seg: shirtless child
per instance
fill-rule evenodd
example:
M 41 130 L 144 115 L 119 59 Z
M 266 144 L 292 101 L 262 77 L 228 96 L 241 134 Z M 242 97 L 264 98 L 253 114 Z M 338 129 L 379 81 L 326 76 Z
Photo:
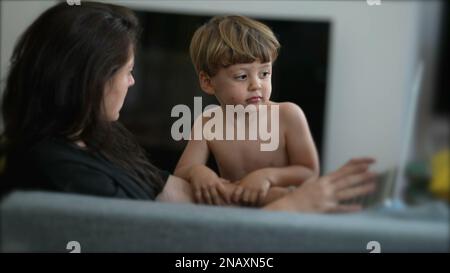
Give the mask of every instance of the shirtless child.
M 187 180 L 192 184 L 196 202 L 211 204 L 231 204 L 235 203 L 252 206 L 262 206 L 286 194 L 290 186 L 298 186 L 310 177 L 319 175 L 318 155 L 305 117 L 301 109 L 295 103 L 270 101 L 272 64 L 278 56 L 279 43 L 271 30 L 264 24 L 243 16 L 219 16 L 213 18 L 195 32 L 190 45 L 190 54 L 197 73 L 202 90 L 208 94 L 216 96 L 223 114 L 223 127 L 219 134 L 223 134 L 223 140 L 207 138 L 191 139 L 187 145 L 176 167 L 175 174 Z M 234 130 L 232 134 L 237 133 L 238 118 L 233 114 L 232 120 L 226 118 L 227 106 L 239 106 L 247 107 L 251 104 L 259 119 L 266 117 L 271 129 L 278 129 L 278 145 L 275 150 L 265 151 L 260 146 L 264 142 L 258 132 L 256 139 L 235 140 L 227 140 L 225 136 L 230 128 Z M 219 175 L 205 165 L 210 155 L 214 156 L 219 169 Z M 249 124 L 255 118 L 249 114 L 244 116 L 246 122 L 244 128 L 246 136 L 250 135 L 252 128 Z M 212 115 L 203 113 L 194 123 L 201 122 L 203 127 Z M 271 111 L 278 111 L 278 117 L 271 120 Z M 267 116 L 261 115 L 263 106 L 267 111 Z M 225 126 L 233 122 L 231 127 Z

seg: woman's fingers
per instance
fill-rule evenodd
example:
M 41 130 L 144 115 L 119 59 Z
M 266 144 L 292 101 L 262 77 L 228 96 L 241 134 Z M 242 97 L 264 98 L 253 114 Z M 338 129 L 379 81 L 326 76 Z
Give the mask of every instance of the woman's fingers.
M 362 206 L 358 204 L 355 204 L 347 205 L 340 204 L 333 208 L 331 212 L 356 212 L 362 210 Z
M 332 181 L 339 181 L 339 180 L 348 176 L 360 173 L 366 172 L 369 168 L 369 164 L 363 163 L 350 163 L 345 165 L 336 171 L 328 175 L 328 176 L 331 180 Z
M 353 158 L 349 160 L 347 164 L 371 164 L 375 162 L 375 159 L 370 157 L 362 157 L 358 158 Z
M 373 182 L 369 182 L 371 183 L 366 183 L 359 186 L 357 186 L 339 191 L 336 194 L 336 199 L 339 201 L 343 201 L 351 199 L 357 197 L 365 195 L 375 190 L 375 183 Z
M 352 175 L 342 178 L 338 181 L 337 181 L 333 184 L 336 191 L 342 190 L 356 185 L 375 178 L 377 174 L 370 172 L 363 172 L 363 173 Z

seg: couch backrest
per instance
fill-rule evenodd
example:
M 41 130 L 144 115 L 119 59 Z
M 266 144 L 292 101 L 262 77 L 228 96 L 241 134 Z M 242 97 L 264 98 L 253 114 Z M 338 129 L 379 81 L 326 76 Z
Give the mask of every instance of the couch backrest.
M 367 252 L 367 243 L 374 240 L 380 243 L 382 252 L 448 252 L 448 222 L 442 221 L 420 220 L 371 212 L 336 215 L 328 215 L 274 212 L 268 212 L 256 209 L 215 207 L 189 204 L 176 204 L 108 198 L 63 193 L 15 191 L 1 201 L 1 252 L 70 252 L 66 248 L 71 241 L 79 242 L 82 252 Z

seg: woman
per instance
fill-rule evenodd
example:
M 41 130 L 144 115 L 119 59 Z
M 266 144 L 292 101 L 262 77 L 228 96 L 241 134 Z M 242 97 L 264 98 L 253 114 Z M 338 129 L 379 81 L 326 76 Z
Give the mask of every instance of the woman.
M 136 17 L 129 9 L 115 5 L 91 2 L 83 2 L 82 6 L 71 6 L 61 3 L 44 12 L 22 35 L 13 52 L 3 100 L 4 135 L 7 141 L 6 184 L 2 185 L 5 191 L 15 188 L 50 190 L 124 198 L 184 202 L 192 202 L 192 192 L 187 182 L 155 167 L 147 159 L 143 150 L 130 133 L 117 120 L 129 87 L 135 83 L 132 74 L 135 49 L 140 31 Z M 339 200 L 350 199 L 368 192 L 374 187 L 371 183 L 362 183 L 373 175 L 366 171 L 372 162 L 371 158 L 351 161 L 337 171 L 324 177 L 312 179 L 288 195 L 268 205 L 265 209 L 304 211 L 353 211 L 360 207 L 339 204 Z

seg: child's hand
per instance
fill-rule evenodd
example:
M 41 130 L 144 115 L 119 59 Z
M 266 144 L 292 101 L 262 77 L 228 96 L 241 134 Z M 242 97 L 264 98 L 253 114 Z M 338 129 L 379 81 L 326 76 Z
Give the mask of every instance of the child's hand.
M 191 184 L 193 189 L 194 197 L 196 203 L 201 203 L 213 205 L 224 205 L 230 203 L 230 197 L 226 190 L 225 191 L 224 183 L 229 183 L 229 181 L 216 176 L 210 176 L 206 177 L 205 176 L 201 177 L 198 177 L 191 180 Z
M 256 206 L 261 205 L 266 197 L 271 186 L 271 183 L 266 173 L 262 171 L 255 171 L 249 174 L 239 181 L 235 190 L 233 193 L 233 201 L 236 203 L 240 203 L 246 205 L 252 206 Z

